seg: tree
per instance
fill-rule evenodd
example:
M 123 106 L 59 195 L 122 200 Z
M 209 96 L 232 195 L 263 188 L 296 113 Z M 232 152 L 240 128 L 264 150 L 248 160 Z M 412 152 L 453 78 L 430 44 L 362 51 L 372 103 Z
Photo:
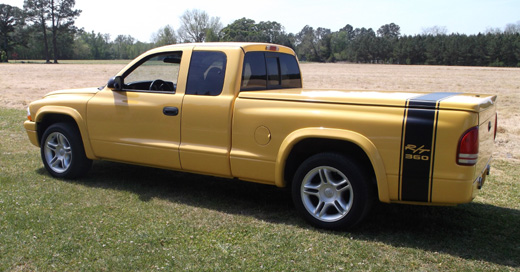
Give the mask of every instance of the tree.
M 18 25 L 23 23 L 22 12 L 19 8 L 4 4 L 0 4 L 0 52 L 4 55 L 0 58 L 0 62 L 8 62 L 9 57 L 9 53 L 13 46 L 15 39 L 12 34 L 15 32 L 15 27 Z
M 222 25 L 219 17 L 210 17 L 206 12 L 196 9 L 191 10 L 186 10 L 180 18 L 181 21 L 181 25 L 178 31 L 178 34 L 182 42 L 205 42 L 208 36 L 213 37 L 222 30 Z
M 155 47 L 154 44 L 150 43 L 145 43 L 138 41 L 135 43 L 130 47 L 129 56 L 132 59 L 136 58 L 138 56 L 146 51 L 147 51 Z
M 79 34 L 81 35 L 76 35 L 76 36 L 73 43 L 73 58 L 76 59 L 93 59 L 90 46 L 87 42 L 83 37 L 84 33 Z
M 342 28 L 338 31 L 331 34 L 331 52 L 334 56 L 334 60 L 345 61 L 353 61 L 351 46 L 352 46 L 352 41 L 354 37 L 354 27 L 348 24 Z
M 287 35 L 285 32 L 284 28 L 280 23 L 273 21 L 262 21 L 257 24 L 257 28 L 263 42 L 279 44 L 287 45 L 286 44 L 288 41 Z
M 56 43 L 57 53 L 58 59 L 72 59 L 74 54 L 73 46 L 74 42 L 75 35 L 78 30 L 74 26 L 73 28 L 69 28 L 64 26 L 62 26 L 58 29 L 58 33 Z
M 64 32 L 69 31 L 73 28 L 74 24 L 74 20 L 81 14 L 81 10 L 73 9 L 75 5 L 75 0 L 49 0 L 49 13 L 51 25 L 52 36 L 52 40 L 54 52 L 54 63 L 58 63 L 58 48 L 57 37 L 59 32 Z
M 172 44 L 176 44 L 177 42 L 177 37 L 175 33 L 175 31 L 172 26 L 168 25 L 158 30 L 158 32 L 153 35 L 152 40 L 155 45 L 156 46 L 160 46 Z
M 48 17 L 49 7 L 49 0 L 25 0 L 24 5 L 24 10 L 26 11 L 27 17 L 29 21 L 33 22 L 36 27 L 39 27 L 43 34 L 44 52 L 43 51 L 46 61 L 46 63 L 50 63 L 50 59 L 48 42 L 47 35 L 47 27 L 46 22 Z
M 93 31 L 89 33 L 88 32 L 80 31 L 76 36 L 74 42 L 74 56 L 80 59 L 110 59 L 114 58 L 113 50 L 112 49 L 112 45 L 110 42 L 110 35 L 108 34 L 94 33 Z
M 257 24 L 254 20 L 245 18 L 236 20 L 221 30 L 221 37 L 222 41 L 252 42 L 262 42 L 280 44 L 293 47 L 290 35 L 286 34 L 283 27 L 280 23 L 273 21 L 262 21 Z
M 430 27 L 424 28 L 422 30 L 422 34 L 425 35 L 430 35 L 434 36 L 443 35 L 447 35 L 448 33 L 448 29 L 444 26 L 434 26 Z
M 315 32 L 315 36 L 318 41 L 318 54 L 320 61 L 334 61 L 334 57 L 331 51 L 331 30 L 326 28 L 318 27 Z
M 506 25 L 505 30 L 504 28 L 504 33 L 509 34 L 520 34 L 520 22 L 519 20 L 516 24 L 512 24 L 512 23 Z
M 258 41 L 257 39 L 259 35 L 258 27 L 254 20 L 250 19 L 243 17 L 245 18 L 238 19 L 233 22 L 221 30 L 221 37 L 222 41 L 248 42 Z
M 426 59 L 425 64 L 430 65 L 443 65 L 445 60 L 444 56 L 444 52 L 446 52 L 446 44 L 448 37 L 447 35 L 422 35 L 422 37 L 425 37 L 425 51 Z
M 393 23 L 389 24 L 386 24 L 380 27 L 377 31 L 378 36 L 389 39 L 398 39 L 400 36 L 400 27 L 397 25 Z
M 296 37 L 296 50 L 300 58 L 305 61 L 320 61 L 318 53 L 318 46 L 314 28 L 308 25 L 306 25 L 300 32 L 296 34 L 295 39 Z
M 115 55 L 116 59 L 127 59 L 131 58 L 131 55 L 133 55 L 131 51 L 131 47 L 135 44 L 135 40 L 133 37 L 125 35 L 118 35 L 113 43 Z
M 50 63 L 50 59 L 47 32 L 49 22 L 50 26 L 50 30 L 52 35 L 52 39 L 54 63 L 58 62 L 59 53 L 58 36 L 60 33 L 67 34 L 67 32 L 71 32 L 75 31 L 74 25 L 74 21 L 80 14 L 82 10 L 73 9 L 75 4 L 75 0 L 25 0 L 24 7 L 27 13 L 28 19 L 41 29 L 43 36 L 45 58 L 47 63 Z
M 377 48 L 376 61 L 383 61 L 384 63 L 393 62 L 393 49 L 400 36 L 400 27 L 393 23 L 389 24 L 386 24 L 380 27 L 377 31 L 377 36 L 376 44 Z
M 364 28 L 356 28 L 354 31 L 354 36 L 352 45 L 352 49 L 355 55 L 355 61 L 357 62 L 368 63 L 376 59 L 376 52 L 375 48 L 376 42 L 376 35 L 372 28 L 367 29 L 363 27 Z

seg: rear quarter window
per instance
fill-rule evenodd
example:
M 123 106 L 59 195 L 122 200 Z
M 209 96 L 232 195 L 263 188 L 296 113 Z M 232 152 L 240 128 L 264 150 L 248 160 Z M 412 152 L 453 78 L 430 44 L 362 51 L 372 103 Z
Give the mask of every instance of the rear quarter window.
M 195 95 L 209 95 L 213 96 L 220 95 L 222 91 L 224 82 L 227 58 L 224 52 L 204 51 L 194 51 L 192 54 L 188 76 L 186 90 L 186 94 Z

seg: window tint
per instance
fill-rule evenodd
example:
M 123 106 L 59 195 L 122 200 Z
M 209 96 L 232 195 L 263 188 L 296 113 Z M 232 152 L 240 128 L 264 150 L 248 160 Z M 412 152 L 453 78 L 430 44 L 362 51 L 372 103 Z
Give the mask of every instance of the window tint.
M 272 56 L 268 56 L 266 59 L 267 66 L 268 80 L 268 86 L 273 86 L 271 87 L 277 86 L 281 87 L 282 84 L 280 80 L 279 62 L 277 57 Z
M 266 77 L 267 79 L 264 52 L 250 52 L 245 55 L 243 70 L 242 79 L 242 89 L 253 90 L 266 89 Z
M 286 88 L 302 88 L 300 70 L 296 59 L 293 55 L 281 53 L 267 52 L 249 52 L 245 54 L 243 70 L 241 90 L 260 90 Z
M 134 68 L 124 76 L 124 82 L 125 84 L 124 89 L 131 90 L 156 91 L 161 92 L 175 92 L 176 89 L 182 52 L 171 52 L 169 53 L 164 53 L 153 55 L 142 61 Z
M 225 54 L 223 52 L 203 51 L 196 51 L 192 53 L 186 89 L 186 94 L 203 95 L 211 95 L 215 96 L 221 94 L 224 82 L 225 72 L 227 59 Z
M 279 61 L 281 73 L 281 80 L 282 84 L 281 84 L 283 88 L 302 88 L 301 78 L 301 74 L 298 63 L 295 57 L 291 55 L 287 54 L 279 54 Z

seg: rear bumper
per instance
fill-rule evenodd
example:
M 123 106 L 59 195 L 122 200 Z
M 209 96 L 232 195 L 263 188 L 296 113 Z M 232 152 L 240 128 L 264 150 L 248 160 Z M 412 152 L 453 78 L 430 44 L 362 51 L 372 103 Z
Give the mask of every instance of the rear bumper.
M 24 127 L 31 143 L 36 146 L 39 147 L 40 145 L 38 139 L 38 137 L 36 127 L 36 123 L 28 120 L 24 122 Z
M 430 205 L 434 206 L 443 205 L 456 205 L 471 202 L 478 194 L 480 190 L 484 185 L 487 177 L 490 173 L 491 166 L 490 168 L 491 159 L 490 158 L 480 172 L 476 172 L 471 178 L 465 179 L 437 179 L 433 181 L 432 190 L 432 200 L 429 202 L 396 201 L 389 201 L 392 203 L 398 203 L 422 205 Z

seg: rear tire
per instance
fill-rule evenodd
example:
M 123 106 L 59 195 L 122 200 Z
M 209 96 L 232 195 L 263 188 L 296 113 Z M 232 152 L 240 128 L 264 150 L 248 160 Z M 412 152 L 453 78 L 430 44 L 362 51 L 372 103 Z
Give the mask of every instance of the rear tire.
M 292 185 L 292 194 L 294 203 L 298 212 L 312 225 L 319 228 L 335 230 L 349 230 L 355 227 L 363 220 L 370 210 L 374 199 L 373 186 L 371 176 L 362 165 L 350 158 L 336 153 L 321 153 L 310 157 L 302 163 L 296 172 Z
M 89 170 L 92 164 L 92 160 L 88 159 L 85 154 L 84 148 L 80 133 L 75 126 L 67 123 L 57 123 L 48 127 L 44 133 L 41 142 L 41 155 L 44 166 L 51 175 L 58 178 L 72 179 L 80 177 L 86 174 Z

